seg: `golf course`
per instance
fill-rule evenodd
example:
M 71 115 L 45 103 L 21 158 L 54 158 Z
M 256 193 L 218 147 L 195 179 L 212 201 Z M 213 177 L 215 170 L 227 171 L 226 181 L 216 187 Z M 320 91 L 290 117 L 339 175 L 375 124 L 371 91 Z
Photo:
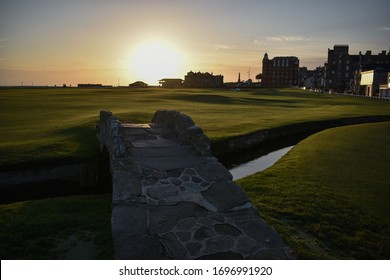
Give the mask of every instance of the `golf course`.
M 213 143 L 255 131 L 300 123 L 366 116 L 390 116 L 390 102 L 317 93 L 290 88 L 271 88 L 245 89 L 235 92 L 228 90 L 146 88 L 142 89 L 118 88 L 104 89 L 51 88 L 0 88 L 0 172 L 97 161 L 99 149 L 95 134 L 100 110 L 109 110 L 121 120 L 136 123 L 149 123 L 155 111 L 165 109 L 179 111 L 190 116 L 203 130 Z M 266 170 L 237 181 L 246 192 L 264 220 L 278 231 L 286 244 L 295 250 L 299 259 L 390 259 L 390 253 L 390 181 L 388 169 L 390 162 L 390 121 L 331 128 L 312 135 L 300 142 L 273 166 Z M 26 201 L 0 205 L 0 254 L 2 259 L 76 259 L 80 258 L 99 259 L 112 259 L 111 220 L 111 194 L 98 195 L 61 197 Z

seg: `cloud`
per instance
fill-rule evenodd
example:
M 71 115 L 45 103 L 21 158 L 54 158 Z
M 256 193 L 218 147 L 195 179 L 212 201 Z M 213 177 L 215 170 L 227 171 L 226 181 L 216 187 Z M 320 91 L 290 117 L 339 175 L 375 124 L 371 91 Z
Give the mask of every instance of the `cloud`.
M 221 44 L 217 44 L 213 46 L 215 50 L 226 50 L 235 49 L 238 48 L 234 45 L 227 45 Z
M 306 37 L 298 35 L 280 35 L 278 36 L 270 36 L 260 37 L 254 40 L 254 43 L 257 44 L 261 44 L 264 42 L 277 42 L 275 43 L 282 42 L 302 42 L 311 41 L 314 39 L 311 37 Z
M 383 27 L 378 27 L 377 30 L 382 31 L 390 31 L 390 27 L 388 26 L 381 26 Z

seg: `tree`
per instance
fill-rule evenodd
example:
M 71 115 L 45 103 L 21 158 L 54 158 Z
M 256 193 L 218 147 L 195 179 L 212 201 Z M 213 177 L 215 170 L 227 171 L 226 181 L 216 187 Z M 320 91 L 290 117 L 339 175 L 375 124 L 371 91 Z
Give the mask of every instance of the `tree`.
M 263 75 L 261 74 L 263 73 L 258 73 L 260 74 L 257 74 L 255 78 L 258 80 L 261 80 Z

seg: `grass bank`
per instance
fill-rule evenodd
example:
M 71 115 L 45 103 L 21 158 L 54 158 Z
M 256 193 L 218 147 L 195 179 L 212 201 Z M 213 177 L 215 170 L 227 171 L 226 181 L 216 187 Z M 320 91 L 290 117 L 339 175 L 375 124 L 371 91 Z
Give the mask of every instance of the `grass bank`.
M 41 165 L 62 164 L 89 161 L 95 157 L 98 148 L 95 136 L 95 126 L 98 120 L 100 110 L 110 110 L 122 120 L 141 123 L 150 122 L 155 110 L 174 109 L 190 115 L 213 141 L 247 133 L 260 129 L 315 120 L 324 120 L 367 115 L 389 115 L 389 104 L 383 102 L 345 97 L 316 94 L 295 89 L 264 89 L 244 90 L 240 92 L 231 92 L 227 90 L 175 89 L 130 89 L 124 88 L 102 89 L 53 88 L 43 89 L 14 89 L 0 88 L 0 170 L 15 169 L 33 165 Z
M 297 145 L 283 158 L 272 167 L 262 172 L 237 181 L 239 185 L 244 188 L 255 205 L 259 207 L 261 214 L 267 222 L 275 228 L 292 248 L 296 249 L 302 259 L 390 259 L 390 189 L 388 167 L 390 163 L 390 150 L 388 146 L 390 139 L 390 122 L 385 123 L 368 124 L 330 129 L 311 136 Z

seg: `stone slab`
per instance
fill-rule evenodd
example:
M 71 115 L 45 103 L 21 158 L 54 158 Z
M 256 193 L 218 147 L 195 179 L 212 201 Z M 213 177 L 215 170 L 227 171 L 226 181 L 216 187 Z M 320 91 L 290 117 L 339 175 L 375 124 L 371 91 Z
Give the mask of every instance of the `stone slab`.
M 146 167 L 147 167 L 160 170 L 166 170 L 164 171 L 182 168 L 186 168 L 194 166 L 201 164 L 201 160 L 194 156 L 190 155 L 185 155 L 181 156 L 168 157 L 154 158 L 138 158 L 140 164 Z
M 167 157 L 172 157 L 177 156 L 188 155 L 189 153 L 186 149 L 180 146 L 176 146 L 172 147 L 168 147 L 148 148 L 131 148 L 130 153 L 134 156 L 138 158 L 142 158 Z
M 207 191 L 203 192 L 203 195 L 206 200 L 215 206 L 216 206 L 219 211 L 223 212 L 244 204 L 248 202 L 249 200 L 246 194 L 242 189 L 232 182 L 215 182 Z
M 147 229 L 147 214 L 144 210 L 139 207 L 135 206 L 136 207 L 128 206 L 114 206 L 112 212 L 112 234 L 115 239 L 122 236 L 134 235 L 145 234 Z
M 144 140 L 140 139 L 142 140 L 131 141 L 133 147 L 138 148 L 154 148 L 171 147 L 175 147 L 179 146 L 179 143 L 175 141 L 167 139 L 161 138 L 156 138 L 158 139 L 150 140 L 152 139 Z
M 125 123 L 121 123 L 121 126 L 124 128 L 128 128 L 133 130 L 142 129 L 149 129 L 151 128 L 149 124 L 141 124 Z
M 169 231 L 185 218 L 190 217 L 204 217 L 207 215 L 207 211 L 203 208 L 193 203 L 178 203 L 177 205 L 171 206 L 161 206 L 151 207 L 150 216 L 150 232 L 158 234 L 164 233 Z

